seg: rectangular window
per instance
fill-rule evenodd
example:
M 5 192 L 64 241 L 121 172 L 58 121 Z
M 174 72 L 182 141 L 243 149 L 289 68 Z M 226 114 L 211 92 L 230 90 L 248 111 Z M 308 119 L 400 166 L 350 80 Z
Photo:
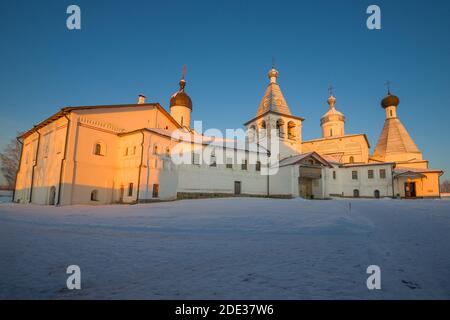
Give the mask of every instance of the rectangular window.
M 336 180 L 336 171 L 333 171 L 333 179 Z
M 357 180 L 358 178 L 358 176 L 357 171 L 352 171 L 352 178 L 353 180 Z
M 386 177 L 386 170 L 384 169 L 380 169 L 380 173 L 379 171 L 380 175 L 381 180 L 382 179 L 385 179 Z
M 201 164 L 200 163 L 200 155 L 195 153 L 192 153 L 192 164 L 197 165 Z
M 210 164 L 211 167 L 215 167 L 217 166 L 216 162 L 216 158 L 214 154 L 213 156 L 212 154 Z
M 154 198 L 158 198 L 159 196 L 159 184 L 153 184 L 153 188 L 152 197 Z
M 130 196 L 130 198 L 133 194 L 133 183 L 129 183 L 128 190 L 128 196 Z
M 227 168 L 228 168 L 232 169 L 233 167 L 233 163 L 232 165 L 233 159 L 231 158 L 227 158 L 226 167 Z
M 261 163 L 262 162 L 258 161 L 256 163 L 256 171 L 261 171 Z
M 374 177 L 374 171 L 372 170 L 368 170 L 368 179 L 373 179 Z
M 241 169 L 243 170 L 247 170 L 247 160 L 243 160 L 242 164 L 241 165 Z

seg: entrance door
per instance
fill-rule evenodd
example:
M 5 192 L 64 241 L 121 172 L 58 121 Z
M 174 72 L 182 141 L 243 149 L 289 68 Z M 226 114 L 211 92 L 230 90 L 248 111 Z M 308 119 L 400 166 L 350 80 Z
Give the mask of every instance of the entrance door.
M 124 198 L 124 186 L 122 185 L 120 186 L 119 197 L 119 202 L 122 203 Z
M 49 196 L 49 202 L 48 200 L 49 205 L 55 205 L 56 188 L 53 185 L 50 189 Z
M 416 187 L 415 182 L 405 182 L 405 197 L 408 198 L 412 198 L 416 197 Z
M 311 199 L 312 197 L 312 179 L 302 178 L 300 178 L 299 181 L 299 191 L 300 197 L 307 199 Z
M 234 194 L 236 195 L 240 195 L 241 193 L 241 181 L 235 181 L 234 184 Z

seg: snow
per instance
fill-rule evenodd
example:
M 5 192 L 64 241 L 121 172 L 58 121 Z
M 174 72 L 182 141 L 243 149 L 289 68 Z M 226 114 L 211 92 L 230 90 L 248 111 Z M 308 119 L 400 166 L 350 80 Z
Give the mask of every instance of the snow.
M 450 299 L 450 201 L 446 200 L 301 200 L 285 200 L 254 198 L 230 198 L 223 199 L 190 200 L 134 205 L 48 207 L 32 205 L 0 204 L 0 299 L 117 299 L 121 298 L 164 299 Z M 73 264 L 81 267 L 81 290 L 69 291 L 66 287 L 66 267 Z M 378 265 L 381 269 L 381 290 L 368 290 L 366 285 L 368 265 Z
M 12 198 L 12 196 L 13 192 L 8 190 L 0 190 L 0 203 L 4 203 L 11 202 Z

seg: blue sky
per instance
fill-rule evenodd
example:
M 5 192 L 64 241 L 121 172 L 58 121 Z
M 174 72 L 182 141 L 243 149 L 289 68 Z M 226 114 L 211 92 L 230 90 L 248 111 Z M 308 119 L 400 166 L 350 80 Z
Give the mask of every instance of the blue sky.
M 450 1 L 359 1 L 353 0 L 329 1 L 216 1 L 121 1 L 61 1 L 8 1 L 0 0 L 0 31 L 2 42 L 0 54 L 0 147 L 15 136 L 15 132 L 29 128 L 64 106 L 134 103 L 139 93 L 145 93 L 149 102 L 159 102 L 167 109 L 170 95 L 177 90 L 181 69 L 185 63 L 188 67 L 186 89 L 194 102 L 193 119 L 204 120 L 204 128 L 237 128 L 254 116 L 268 81 L 266 74 L 271 65 L 272 56 L 276 56 L 276 66 L 280 73 L 279 82 L 293 114 L 304 118 L 303 137 L 307 139 L 320 137 L 320 117 L 327 109 L 328 86 L 333 83 L 338 109 L 347 116 L 346 133 L 367 133 L 373 151 L 384 122 L 384 112 L 379 104 L 386 92 L 384 82 L 392 80 L 392 91 L 401 98 L 398 115 L 432 167 L 449 171 L 450 108 Z M 79 4 L 82 14 L 82 30 L 72 32 L 66 28 L 66 7 L 71 4 Z M 371 4 L 380 5 L 382 13 L 382 30 L 371 31 L 366 28 L 366 8 Z

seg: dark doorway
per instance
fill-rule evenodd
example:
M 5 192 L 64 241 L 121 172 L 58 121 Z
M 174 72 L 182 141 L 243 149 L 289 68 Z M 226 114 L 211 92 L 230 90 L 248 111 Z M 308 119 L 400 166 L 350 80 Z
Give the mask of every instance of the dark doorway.
M 158 198 L 159 196 L 159 184 L 153 184 L 153 190 L 152 197 L 154 198 Z
M 122 204 L 124 197 L 124 186 L 122 185 L 120 186 L 119 197 L 119 202 L 121 202 Z
M 379 190 L 375 190 L 374 193 L 374 197 L 378 199 L 379 197 L 380 199 L 380 191 Z
M 358 189 L 354 189 L 353 192 L 353 197 L 358 198 L 359 196 L 359 190 Z
M 408 198 L 412 198 L 416 197 L 416 186 L 415 182 L 405 182 L 405 197 Z
M 234 184 L 234 194 L 236 195 L 240 195 L 241 193 L 241 181 L 235 181 Z
M 49 199 L 48 204 L 51 205 L 55 205 L 56 188 L 53 185 L 50 189 L 49 195 Z

